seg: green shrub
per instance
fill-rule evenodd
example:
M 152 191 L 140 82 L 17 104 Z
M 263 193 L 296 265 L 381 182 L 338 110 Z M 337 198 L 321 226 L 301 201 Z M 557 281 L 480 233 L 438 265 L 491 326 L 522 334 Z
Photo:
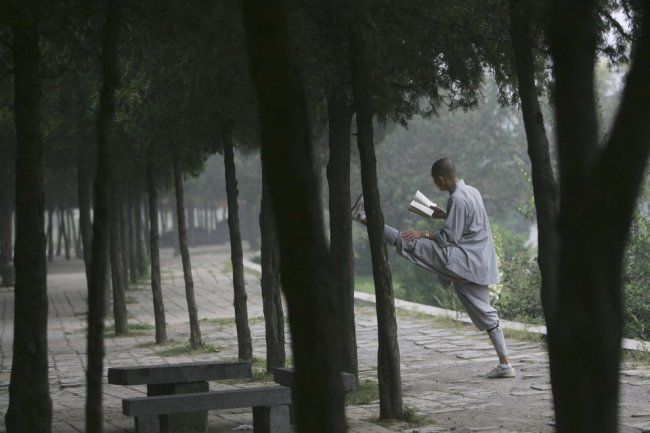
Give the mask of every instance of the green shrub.
M 647 219 L 637 214 L 632 225 L 630 236 L 625 255 L 623 285 L 624 295 L 624 336 L 628 338 L 639 338 L 645 340 L 650 340 L 650 240 L 650 225 Z

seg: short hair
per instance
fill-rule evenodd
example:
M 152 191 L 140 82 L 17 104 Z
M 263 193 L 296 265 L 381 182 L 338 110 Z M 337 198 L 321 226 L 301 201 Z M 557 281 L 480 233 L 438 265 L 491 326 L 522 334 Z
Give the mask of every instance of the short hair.
M 434 177 L 439 176 L 448 179 L 452 179 L 457 176 L 456 169 L 453 162 L 448 158 L 441 158 L 434 162 L 431 168 L 431 176 Z

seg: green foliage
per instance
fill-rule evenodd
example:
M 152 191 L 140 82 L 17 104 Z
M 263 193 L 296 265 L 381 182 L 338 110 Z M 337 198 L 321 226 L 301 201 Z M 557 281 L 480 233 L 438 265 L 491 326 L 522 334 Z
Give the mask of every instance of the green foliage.
M 494 305 L 499 311 L 501 318 L 536 324 L 543 324 L 543 312 L 540 297 L 541 277 L 538 265 L 531 249 L 525 246 L 525 239 L 520 235 L 516 234 L 497 225 L 493 225 L 493 232 L 494 240 L 499 262 L 499 268 L 501 276 L 501 282 L 493 287 L 491 292 L 494 297 Z
M 157 355 L 164 357 L 178 356 L 183 355 L 195 355 L 199 354 L 219 352 L 221 349 L 221 347 L 210 344 L 204 344 L 198 347 L 192 346 L 189 342 L 184 344 L 176 344 L 166 349 L 157 352 Z
M 624 299 L 624 336 L 631 338 L 639 338 L 645 340 L 650 340 L 650 291 L 648 286 L 650 282 L 650 222 L 644 217 L 637 213 L 632 226 L 624 262 L 624 277 L 623 281 Z
M 358 405 L 367 405 L 379 399 L 379 394 L 378 383 L 375 381 L 365 379 L 360 381 L 356 390 L 347 394 L 345 400 L 347 405 L 355 406 Z

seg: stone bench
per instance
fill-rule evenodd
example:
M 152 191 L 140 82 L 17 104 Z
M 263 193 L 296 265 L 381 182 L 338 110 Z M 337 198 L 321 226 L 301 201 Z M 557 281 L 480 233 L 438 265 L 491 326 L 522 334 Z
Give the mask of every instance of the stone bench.
M 290 424 L 289 409 L 291 402 L 291 392 L 289 388 L 281 386 L 267 386 L 262 387 L 203 392 L 199 393 L 130 398 L 123 400 L 123 413 L 128 416 L 135 417 L 136 433 L 160 433 L 161 429 L 160 420 L 161 415 L 175 414 L 198 410 L 203 411 L 249 407 L 253 407 L 253 425 L 255 433 L 290 433 Z M 182 433 L 187 431 L 181 428 L 169 433 Z
M 274 382 L 287 387 L 293 391 L 294 383 L 294 377 L 295 373 L 293 368 L 281 367 L 277 367 L 273 369 Z M 355 391 L 357 387 L 357 382 L 354 375 L 346 372 L 341 372 L 343 390 L 345 393 Z M 293 404 L 290 410 L 290 415 L 291 423 L 295 425 L 295 416 L 293 410 Z
M 215 380 L 252 378 L 251 366 L 250 362 L 218 362 L 209 361 L 205 362 L 197 362 L 130 367 L 108 368 L 108 383 L 118 385 L 147 385 L 147 397 L 197 393 L 204 393 L 210 390 L 208 381 Z M 182 413 L 171 415 L 161 414 L 159 421 L 161 433 L 170 433 L 176 431 L 181 431 L 187 433 L 204 433 L 207 428 L 207 411 L 196 410 L 189 413 Z

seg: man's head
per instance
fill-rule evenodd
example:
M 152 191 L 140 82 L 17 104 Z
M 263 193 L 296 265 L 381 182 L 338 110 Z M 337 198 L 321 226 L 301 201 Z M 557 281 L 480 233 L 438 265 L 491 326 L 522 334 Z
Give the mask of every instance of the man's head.
M 457 175 L 455 167 L 452 161 L 448 158 L 442 158 L 436 161 L 435 161 L 431 168 L 431 175 L 436 186 L 443 191 L 449 191 L 455 187 L 457 180 Z

